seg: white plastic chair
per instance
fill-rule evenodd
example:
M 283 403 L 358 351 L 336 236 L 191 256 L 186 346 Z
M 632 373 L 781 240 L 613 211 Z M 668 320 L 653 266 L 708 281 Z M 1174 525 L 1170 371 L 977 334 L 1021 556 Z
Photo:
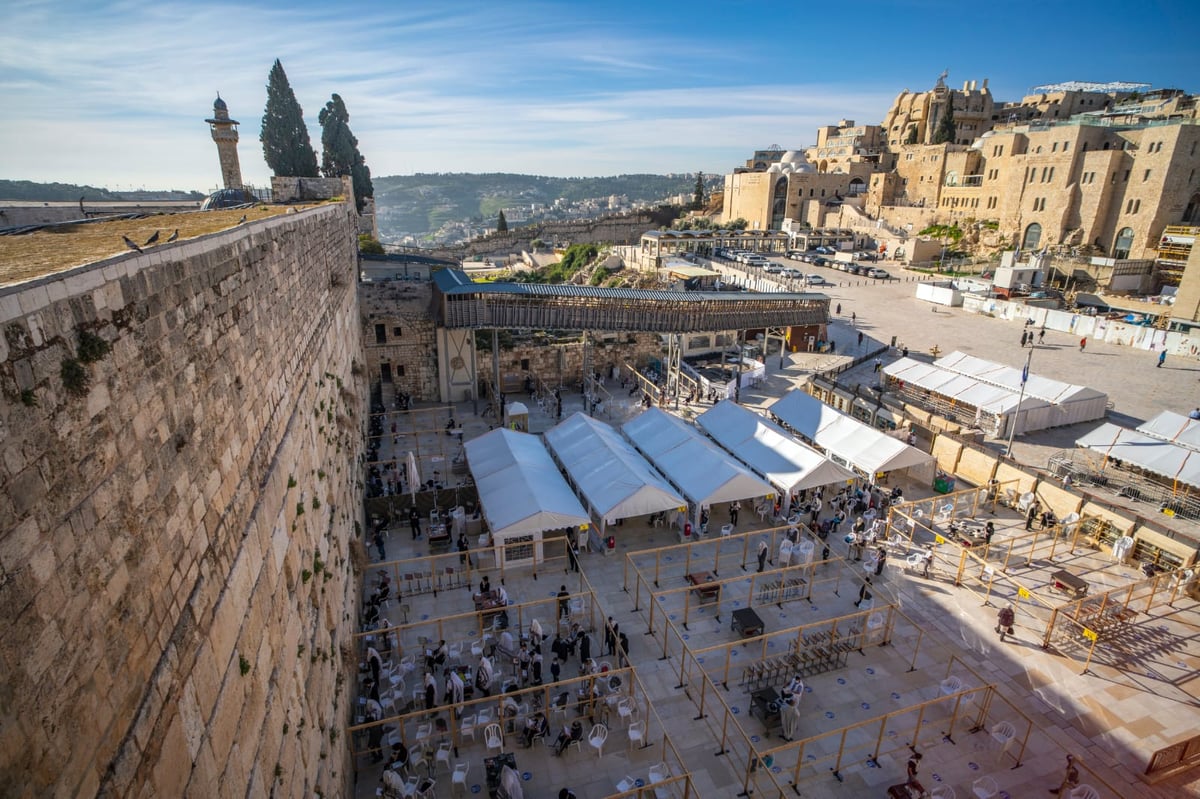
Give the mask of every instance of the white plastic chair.
M 439 744 L 435 757 L 433 769 L 436 772 L 438 764 L 444 763 L 447 771 L 451 771 L 450 757 L 451 759 L 452 746 L 450 742 L 444 741 Z
M 906 558 L 906 568 L 916 571 L 922 570 L 925 557 L 923 553 L 909 553 Z
M 461 716 L 460 728 L 460 738 L 464 739 L 469 735 L 473 743 L 476 739 L 475 734 L 477 727 L 475 714 Z
M 637 712 L 637 708 L 630 698 L 626 697 L 619 700 L 617 704 L 618 715 L 623 724 L 628 724 Z
M 660 787 L 656 784 L 664 782 L 672 777 L 669 768 L 666 763 L 660 762 L 650 767 L 649 772 L 649 784 L 654 787 L 655 799 L 669 799 L 672 795 L 671 786 L 662 786 Z
M 1082 784 L 1072 789 L 1069 795 L 1069 799 L 1100 799 L 1100 795 L 1097 789 L 1087 784 Z
M 734 528 L 732 524 L 724 524 L 721 528 L 720 533 L 721 537 L 731 537 Z
M 972 790 L 975 796 L 979 799 L 991 799 L 998 794 L 999 788 L 995 780 L 989 776 L 984 776 L 972 782 Z
M 793 551 L 793 545 L 791 541 L 785 538 L 781 541 L 777 561 L 780 566 L 789 566 Z
M 801 540 L 793 546 L 793 558 L 797 563 L 806 565 L 812 562 L 815 551 L 815 544 L 810 540 L 806 538 Z
M 639 749 L 646 746 L 645 739 L 645 729 L 646 725 L 644 721 L 637 721 L 630 724 L 627 731 L 630 748 L 634 748 L 635 743 Z
M 598 758 L 602 756 L 602 751 L 608 735 L 608 729 L 602 724 L 595 724 L 589 734 L 588 739 L 589 744 L 597 750 Z
M 416 746 L 421 746 L 428 740 L 432 733 L 432 724 L 428 723 L 418 725 L 415 737 Z
M 502 729 L 499 724 L 493 723 L 487 726 L 484 731 L 486 745 L 489 752 L 493 749 L 503 752 L 503 738 Z
M 957 693 L 962 690 L 963 684 L 960 678 L 952 675 L 941 681 L 940 686 L 940 690 L 943 695 L 951 695 Z
M 467 777 L 470 767 L 469 761 L 467 762 L 459 762 L 454 767 L 451 779 L 451 796 L 455 795 L 459 786 L 461 786 L 464 793 L 468 793 Z
M 990 731 L 991 737 L 1000 745 L 1000 750 L 998 757 L 1003 754 L 1015 737 L 1016 733 L 1015 727 L 1010 723 L 1006 721 L 1001 721 L 993 725 Z
M 632 777 L 628 775 L 618 782 L 616 787 L 618 792 L 622 793 L 633 790 L 636 786 L 636 780 Z
M 931 799 L 956 799 L 956 794 L 953 788 L 948 785 L 942 784 L 933 788 L 930 792 Z

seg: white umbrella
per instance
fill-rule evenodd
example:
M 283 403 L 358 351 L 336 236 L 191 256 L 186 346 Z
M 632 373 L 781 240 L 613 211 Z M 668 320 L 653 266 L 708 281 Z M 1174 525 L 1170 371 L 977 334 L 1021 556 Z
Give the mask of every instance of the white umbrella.
M 407 471 L 410 493 L 410 497 L 415 498 L 415 494 L 420 481 L 420 477 L 416 457 L 410 449 L 407 454 Z

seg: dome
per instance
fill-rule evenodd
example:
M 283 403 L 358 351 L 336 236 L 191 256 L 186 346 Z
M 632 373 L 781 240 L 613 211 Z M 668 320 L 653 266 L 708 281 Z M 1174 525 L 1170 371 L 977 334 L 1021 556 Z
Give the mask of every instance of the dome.
M 804 155 L 797 151 L 789 150 L 784 153 L 781 159 L 781 163 L 792 163 L 798 160 L 804 161 Z
M 213 104 L 214 111 L 220 110 L 221 111 L 228 111 L 227 106 L 225 102 L 218 95 Z
M 803 152 L 788 150 L 783 156 L 781 163 L 787 165 L 789 173 L 806 173 L 815 171 Z
M 783 169 L 780 163 L 773 163 L 767 170 L 768 173 L 782 173 Z

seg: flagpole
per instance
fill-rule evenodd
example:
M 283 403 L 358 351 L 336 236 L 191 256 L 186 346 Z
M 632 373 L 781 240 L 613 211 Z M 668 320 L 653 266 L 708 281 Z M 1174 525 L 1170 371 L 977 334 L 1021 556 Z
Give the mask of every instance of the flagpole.
M 1006 457 L 1011 457 L 1013 441 L 1015 434 L 1018 418 L 1023 400 L 1026 383 L 1028 378 L 1033 349 L 1032 344 L 1031 345 L 1022 374 L 1018 403 L 1012 418 L 1009 438 L 1005 454 Z

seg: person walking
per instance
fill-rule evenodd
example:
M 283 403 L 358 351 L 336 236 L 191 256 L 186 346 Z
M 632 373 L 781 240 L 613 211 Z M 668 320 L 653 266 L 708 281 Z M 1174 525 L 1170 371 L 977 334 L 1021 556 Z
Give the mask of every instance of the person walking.
M 1030 531 L 1032 528 L 1033 520 L 1037 517 L 1039 505 L 1036 501 L 1031 503 L 1026 513 L 1025 530 Z
M 768 543 L 764 540 L 760 540 L 758 547 L 758 551 L 757 555 L 758 565 L 757 571 L 760 573 L 764 571 L 769 549 Z
M 870 578 L 868 576 L 860 588 L 858 599 L 855 601 L 854 605 L 857 609 L 863 601 L 869 601 L 874 598 L 869 589 L 871 582 Z
M 1071 790 L 1079 785 L 1079 772 L 1074 763 L 1074 757 L 1070 754 L 1066 754 L 1066 769 L 1062 780 L 1059 787 L 1050 789 L 1050 793 L 1064 796 L 1068 796 Z
M 1159 354 L 1156 367 L 1161 368 L 1165 362 L 1167 354 L 1165 348 Z
M 374 544 L 377 549 L 379 556 L 379 560 L 382 561 L 386 559 L 384 544 L 382 533 L 379 529 L 376 529 L 374 536 Z
M 1080 352 L 1084 352 L 1087 342 L 1087 336 L 1080 338 Z
M 409 517 L 410 526 L 413 540 L 418 540 L 421 536 L 421 516 L 415 505 L 410 506 Z
M 736 500 L 729 505 L 729 516 L 731 525 L 736 526 L 738 521 L 738 517 L 741 506 L 740 501 Z
M 1046 331 L 1045 327 L 1040 329 L 1037 338 L 1037 343 L 1041 345 L 1044 341 Z
M 884 546 L 880 546 L 876 552 L 876 564 L 874 572 L 876 577 L 881 577 L 887 558 L 886 548 Z
M 604 635 L 605 650 L 604 654 L 609 655 L 615 654 L 616 645 L 619 628 L 619 624 L 614 621 L 612 616 L 609 616 Z
M 1028 340 L 1029 334 L 1027 331 L 1023 331 L 1021 335 L 1020 344 L 1023 349 L 1026 345 Z
M 842 306 L 839 302 L 836 307 L 836 315 L 841 315 L 842 311 Z
M 578 573 L 580 572 L 578 557 L 578 551 L 574 542 L 568 542 L 567 551 L 568 551 L 569 567 L 570 571 Z

